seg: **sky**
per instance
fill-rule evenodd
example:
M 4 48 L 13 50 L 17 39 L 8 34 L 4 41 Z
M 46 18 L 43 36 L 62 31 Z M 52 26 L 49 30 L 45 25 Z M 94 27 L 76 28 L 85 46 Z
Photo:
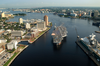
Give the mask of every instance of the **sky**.
M 100 7 L 100 0 L 1 0 L 0 3 L 0 8 L 29 8 L 42 7 L 54 7 L 52 6 L 57 7 Z

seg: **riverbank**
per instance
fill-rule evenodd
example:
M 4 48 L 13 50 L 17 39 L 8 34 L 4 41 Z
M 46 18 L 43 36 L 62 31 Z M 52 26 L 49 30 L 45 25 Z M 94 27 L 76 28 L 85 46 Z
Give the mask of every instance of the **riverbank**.
M 16 16 L 25 16 L 27 14 L 23 13 L 17 13 L 12 15 Z
M 97 60 L 92 54 L 92 53 L 87 50 L 79 41 L 80 41 L 78 37 L 76 43 L 84 52 L 85 52 L 90 59 L 92 59 L 93 62 L 98 66 L 100 66 L 100 62 L 98 61 Z
M 44 34 L 49 30 L 52 29 L 50 28 L 52 27 L 48 28 L 44 31 L 42 31 L 35 39 L 31 39 L 27 41 L 31 44 Z
M 18 52 L 14 52 L 13 56 L 2 66 L 8 66 L 15 60 L 18 55 L 28 47 L 28 45 L 27 45 L 23 48 L 21 48 L 23 49 Z

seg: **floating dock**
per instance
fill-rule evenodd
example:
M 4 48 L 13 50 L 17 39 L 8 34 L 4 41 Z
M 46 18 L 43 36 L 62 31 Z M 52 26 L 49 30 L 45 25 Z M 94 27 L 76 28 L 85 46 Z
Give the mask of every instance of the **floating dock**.
M 80 39 L 78 37 L 76 43 L 76 44 L 80 46 L 80 47 L 88 56 L 88 57 L 92 59 L 94 63 L 98 66 L 100 66 L 100 61 L 97 60 L 90 51 L 89 51 L 80 43 Z

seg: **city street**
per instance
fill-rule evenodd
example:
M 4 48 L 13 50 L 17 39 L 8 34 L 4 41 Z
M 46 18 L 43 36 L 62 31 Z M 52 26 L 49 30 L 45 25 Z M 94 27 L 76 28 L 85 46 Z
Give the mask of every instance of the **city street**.
M 0 66 L 3 66 L 9 59 L 13 54 L 6 52 L 2 52 L 4 53 L 0 54 Z

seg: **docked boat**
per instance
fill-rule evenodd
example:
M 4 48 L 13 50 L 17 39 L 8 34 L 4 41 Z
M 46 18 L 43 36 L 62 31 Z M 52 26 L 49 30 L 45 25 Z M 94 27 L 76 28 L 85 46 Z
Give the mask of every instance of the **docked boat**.
M 92 33 L 92 35 L 89 35 L 89 37 L 80 38 L 80 41 L 83 46 L 90 52 L 91 52 L 93 56 L 96 56 L 94 57 L 98 60 L 100 60 L 100 43 L 94 38 L 97 36 Z
M 100 33 L 100 31 L 95 31 L 96 33 Z
M 51 35 L 52 35 L 53 39 L 53 43 L 57 45 L 60 45 L 64 37 L 66 37 L 68 32 L 67 31 L 66 27 L 62 26 L 59 26 L 55 27 L 55 28 Z
M 96 21 L 98 22 L 94 22 L 91 24 L 99 27 L 100 25 L 100 21 Z

